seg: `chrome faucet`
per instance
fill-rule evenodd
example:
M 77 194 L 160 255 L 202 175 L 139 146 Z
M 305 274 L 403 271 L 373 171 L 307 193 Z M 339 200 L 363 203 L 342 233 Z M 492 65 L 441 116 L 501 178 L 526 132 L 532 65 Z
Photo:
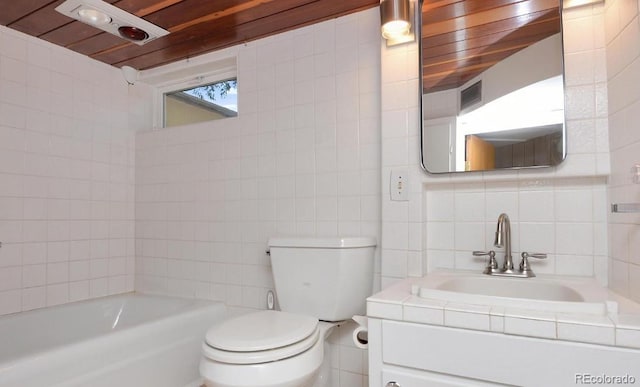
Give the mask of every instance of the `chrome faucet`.
M 506 213 L 501 213 L 498 218 L 497 226 L 494 243 L 494 247 L 504 247 L 505 253 L 504 262 L 502 268 L 499 268 L 496 260 L 494 251 L 485 252 L 481 251 L 474 251 L 473 256 L 489 256 L 489 261 L 483 273 L 489 275 L 517 277 L 535 277 L 527 258 L 533 258 L 544 259 L 548 255 L 541 253 L 529 253 L 525 252 L 521 253 L 522 259 L 519 266 L 519 270 L 514 270 L 511 246 L 511 236 L 510 219 Z
M 514 268 L 513 263 L 511 247 L 511 238 L 510 219 L 506 213 L 501 213 L 498 218 L 497 227 L 495 235 L 494 244 L 495 247 L 504 247 L 505 253 L 504 262 L 502 272 L 512 272 Z

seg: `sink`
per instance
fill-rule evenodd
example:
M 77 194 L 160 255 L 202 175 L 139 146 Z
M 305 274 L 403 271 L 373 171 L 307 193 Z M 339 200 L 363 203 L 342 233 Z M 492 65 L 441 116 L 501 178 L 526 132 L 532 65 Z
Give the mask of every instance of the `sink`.
M 538 300 L 557 301 L 583 302 L 584 298 L 575 290 L 567 286 L 558 283 L 550 282 L 544 282 L 509 279 L 504 279 L 500 278 L 496 281 L 490 277 L 457 277 L 445 281 L 438 285 L 437 289 L 439 290 L 462 293 L 468 293 L 480 295 L 527 299 L 534 298 Z
M 592 279 L 573 279 L 536 277 L 532 278 L 516 278 L 494 277 L 473 273 L 449 272 L 437 272 L 428 275 L 414 285 L 412 292 L 420 297 L 445 301 L 472 304 L 553 312 L 606 315 L 609 307 L 615 306 L 607 303 L 608 291 Z

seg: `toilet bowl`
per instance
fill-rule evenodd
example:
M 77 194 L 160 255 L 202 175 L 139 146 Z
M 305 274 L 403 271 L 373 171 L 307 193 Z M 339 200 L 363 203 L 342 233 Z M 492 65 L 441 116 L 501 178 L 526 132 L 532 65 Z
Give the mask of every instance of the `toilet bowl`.
M 206 387 L 306 387 L 314 384 L 323 361 L 325 339 L 336 324 L 332 323 L 320 322 L 313 317 L 277 311 L 261 311 L 247 314 L 227 320 L 213 327 L 208 331 L 202 350 L 203 356 L 200 363 L 200 373 Z
M 374 238 L 358 237 L 316 238 L 306 237 L 281 237 L 269 239 L 269 248 L 276 292 L 282 311 L 261 311 L 238 316 L 222 322 L 208 331 L 203 345 L 200 372 L 206 387 L 330 387 L 330 362 L 325 359 L 324 343 L 334 326 L 356 314 L 364 313 L 366 299 L 371 293 L 376 242 Z

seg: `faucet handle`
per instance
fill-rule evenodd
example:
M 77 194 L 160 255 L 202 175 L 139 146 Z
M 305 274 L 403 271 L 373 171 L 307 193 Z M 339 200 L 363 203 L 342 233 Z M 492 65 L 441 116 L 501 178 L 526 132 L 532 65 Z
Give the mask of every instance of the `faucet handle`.
M 546 259 L 547 258 L 547 254 L 545 253 L 533 253 L 523 252 L 521 255 L 523 259 L 531 257 L 532 258 L 542 259 Z
M 487 252 L 481 251 L 474 251 L 472 252 L 473 256 L 489 256 L 489 261 L 483 273 L 485 274 L 489 274 L 493 272 L 498 270 L 498 265 L 497 261 L 495 257 L 495 251 L 492 250 Z
M 522 252 L 521 255 L 522 259 L 520 263 L 520 271 L 524 272 L 531 271 L 531 268 L 529 263 L 528 258 L 544 259 L 548 258 L 546 253 L 534 253 Z
M 491 260 L 491 258 L 495 258 L 495 251 L 492 250 L 487 252 L 481 251 L 473 251 L 472 254 L 474 256 L 489 256 Z

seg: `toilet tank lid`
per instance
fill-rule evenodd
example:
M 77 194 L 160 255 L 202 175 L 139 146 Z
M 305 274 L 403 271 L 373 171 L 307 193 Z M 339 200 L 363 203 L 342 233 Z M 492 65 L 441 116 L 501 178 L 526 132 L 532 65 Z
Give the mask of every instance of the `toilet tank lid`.
M 280 247 L 303 248 L 354 248 L 371 247 L 376 246 L 376 239 L 372 237 L 271 237 L 268 242 L 268 247 Z

